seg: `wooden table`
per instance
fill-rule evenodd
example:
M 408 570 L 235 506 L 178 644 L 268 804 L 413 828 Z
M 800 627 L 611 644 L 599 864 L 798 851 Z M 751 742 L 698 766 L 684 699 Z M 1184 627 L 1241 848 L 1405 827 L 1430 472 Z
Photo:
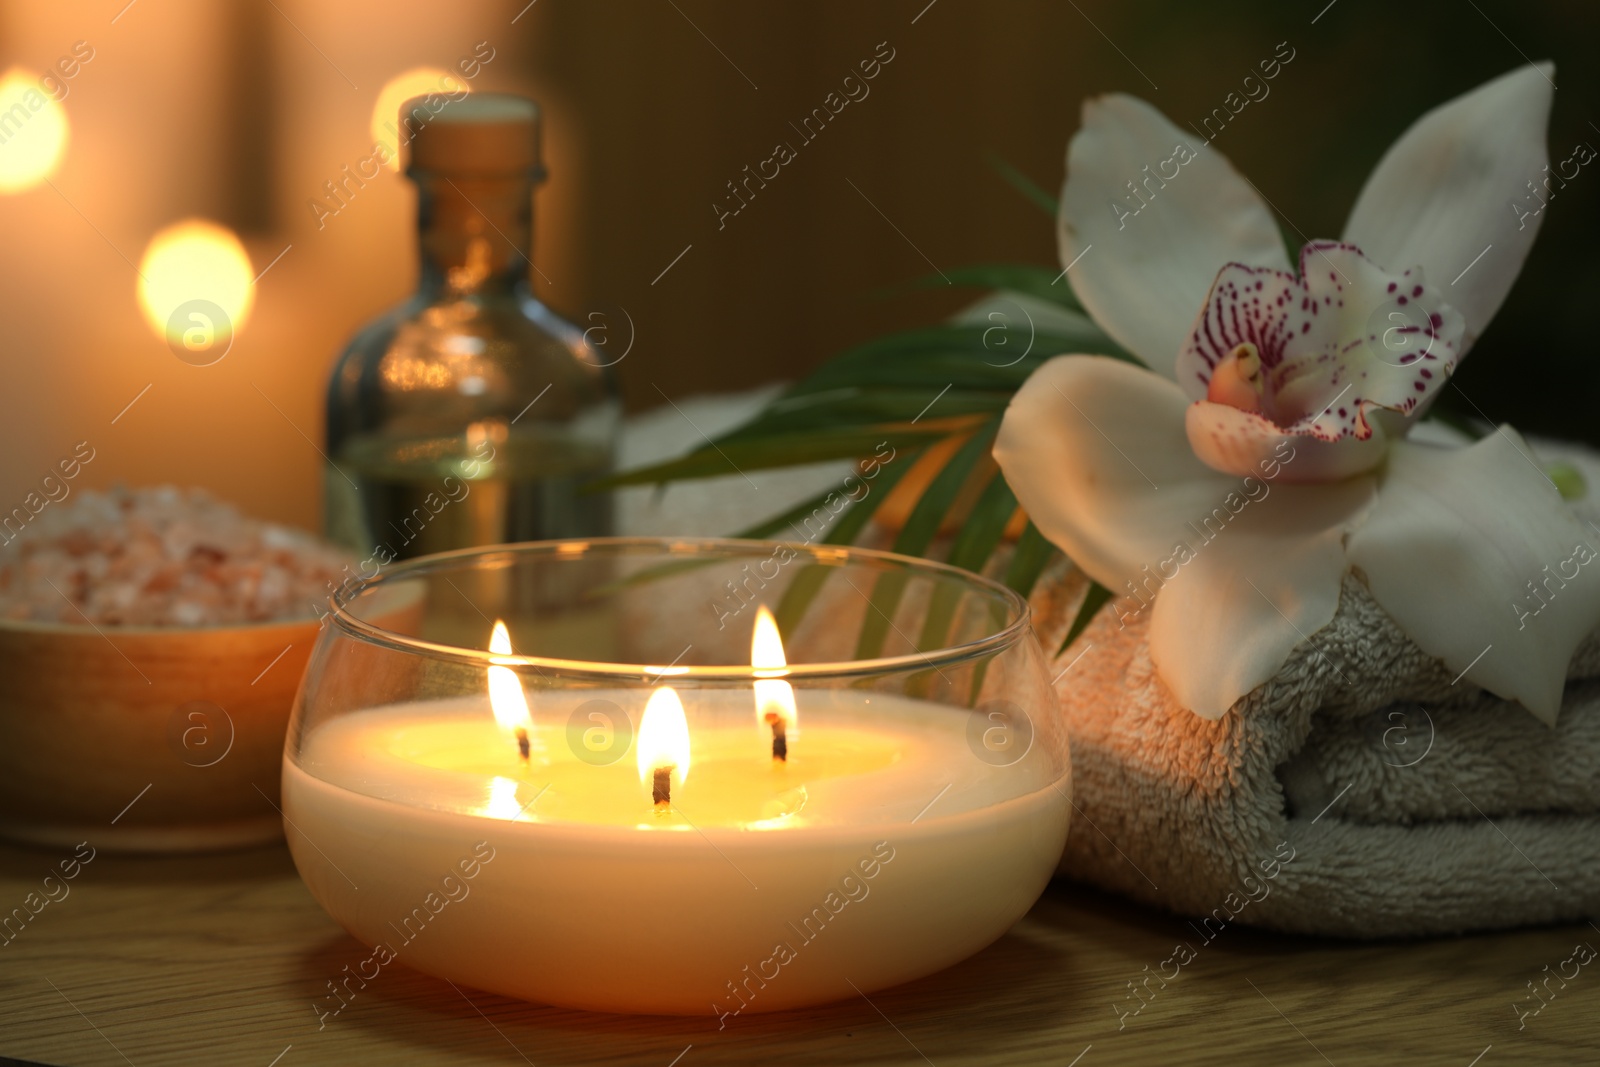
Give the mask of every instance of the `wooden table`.
M 1105 1067 L 1116 1064 L 1433 1064 L 1461 1066 L 1600 1063 L 1600 963 L 1585 968 L 1520 1030 L 1513 1003 L 1584 941 L 1600 947 L 1600 930 L 1585 925 L 1416 943 L 1352 944 L 1268 935 L 1240 927 L 1225 930 L 1119 1031 L 1114 1004 L 1129 1005 L 1127 983 L 1166 960 L 1178 940 L 1199 941 L 1183 922 L 1064 882 L 1054 885 L 1018 927 L 977 957 L 934 977 L 866 998 L 813 1010 L 737 1017 L 720 1032 L 713 1017 L 668 1018 L 604 1016 L 544 1008 L 465 989 L 393 965 L 320 1030 L 313 1002 L 342 968 L 368 955 L 314 904 L 282 846 L 202 857 L 130 858 L 101 853 L 70 884 L 70 895 L 45 906 L 0 952 L 0 1055 L 59 1065 L 188 1064 L 299 1067 L 314 1064 L 612 1064 L 689 1067 L 723 1064 L 1042 1064 Z M 55 853 L 0 847 L 0 909 L 19 907 L 61 857 Z

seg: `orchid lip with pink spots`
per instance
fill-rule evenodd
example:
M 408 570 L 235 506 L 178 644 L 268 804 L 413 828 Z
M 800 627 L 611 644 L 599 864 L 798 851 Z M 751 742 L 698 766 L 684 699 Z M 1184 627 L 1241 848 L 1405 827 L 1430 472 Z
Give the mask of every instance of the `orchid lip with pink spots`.
M 1406 423 L 1439 391 L 1459 360 L 1464 318 L 1424 282 L 1420 266 L 1389 274 L 1347 242 L 1315 241 L 1301 248 L 1299 273 L 1232 262 L 1222 268 L 1176 360 L 1179 383 L 1201 409 L 1188 419 L 1191 442 L 1201 459 L 1223 472 L 1245 474 L 1282 436 L 1303 437 L 1321 462 L 1303 467 L 1304 480 L 1321 480 L 1371 468 L 1383 458 L 1379 449 L 1344 446 L 1337 457 L 1325 446 L 1368 441 L 1377 431 L 1367 414 L 1374 407 L 1398 413 Z M 1218 404 L 1246 412 L 1250 419 L 1212 410 Z
M 1083 125 L 1069 146 L 1059 219 L 1060 253 L 1082 305 L 1101 327 L 1152 370 L 1099 356 L 1065 355 L 1044 363 L 1015 395 L 996 439 L 995 458 L 1032 522 L 1088 575 L 1116 592 L 1170 554 L 1192 517 L 1225 505 L 1270 465 L 1277 487 L 1234 517 L 1160 587 L 1147 621 L 1150 659 L 1176 701 L 1203 717 L 1215 719 L 1278 672 L 1296 648 L 1334 620 L 1346 580 L 1353 575 L 1417 646 L 1461 678 L 1554 723 L 1568 663 L 1579 641 L 1600 624 L 1600 583 L 1575 584 L 1528 626 L 1507 608 L 1530 574 L 1590 536 L 1509 426 L 1467 447 L 1406 439 L 1505 299 L 1539 226 L 1503 210 L 1507 196 L 1543 165 L 1554 68 L 1530 63 L 1426 113 L 1382 157 L 1359 196 L 1341 239 L 1306 243 L 1294 270 L 1268 203 L 1208 144 L 1143 209 L 1144 225 L 1123 228 L 1105 206 L 1128 174 L 1191 138 L 1145 102 L 1118 93 L 1085 102 Z

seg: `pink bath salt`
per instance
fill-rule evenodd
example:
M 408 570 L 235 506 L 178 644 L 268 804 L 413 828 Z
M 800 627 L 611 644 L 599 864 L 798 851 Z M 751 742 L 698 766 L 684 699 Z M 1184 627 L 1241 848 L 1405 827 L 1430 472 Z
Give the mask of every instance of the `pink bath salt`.
M 81 490 L 69 500 L 46 508 L 0 548 L 0 618 L 74 624 L 193 627 L 306 618 L 319 614 L 331 589 L 345 579 L 351 556 L 299 530 L 250 518 L 203 490 L 162 486 L 140 489 Z

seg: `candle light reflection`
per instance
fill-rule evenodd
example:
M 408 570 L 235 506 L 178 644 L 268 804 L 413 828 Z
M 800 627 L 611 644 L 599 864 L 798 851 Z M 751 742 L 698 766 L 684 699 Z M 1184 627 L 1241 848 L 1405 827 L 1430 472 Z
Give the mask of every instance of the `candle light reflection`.
M 522 807 L 517 798 L 519 783 L 515 780 L 495 775 L 489 782 L 489 794 L 481 810 L 486 817 L 508 820 L 516 820 L 521 813 Z

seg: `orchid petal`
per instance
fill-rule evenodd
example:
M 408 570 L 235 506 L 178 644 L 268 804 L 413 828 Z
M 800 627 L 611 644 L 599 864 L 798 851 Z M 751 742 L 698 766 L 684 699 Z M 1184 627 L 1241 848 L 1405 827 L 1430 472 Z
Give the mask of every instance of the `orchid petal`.
M 1499 432 L 1466 448 L 1442 448 L 1404 442 L 1394 444 L 1370 518 L 1350 539 L 1348 553 L 1377 601 L 1421 649 L 1478 686 L 1508 700 L 1516 700 L 1548 725 L 1557 720 L 1568 663 L 1577 644 L 1600 623 L 1600 563 L 1596 563 L 1597 531 L 1578 522 L 1516 431 L 1504 426 Z
M 1299 278 L 1287 272 L 1229 264 L 1221 270 L 1178 358 L 1179 385 L 1203 398 L 1218 370 L 1245 350 L 1260 368 L 1258 411 L 1287 433 L 1307 435 L 1325 441 L 1372 436 L 1369 409 L 1382 408 L 1410 415 L 1440 388 L 1457 362 L 1463 319 L 1421 276 L 1419 268 L 1386 273 L 1352 245 L 1315 241 L 1302 248 Z
M 1250 495 L 1231 494 L 1202 527 L 1191 527 L 1190 557 L 1162 587 L 1154 605 L 1149 638 L 1152 660 L 1179 703 L 1207 719 L 1219 719 L 1235 702 L 1276 675 L 1294 650 L 1333 620 L 1338 608 L 1341 584 L 1348 567 L 1344 549 L 1345 533 L 1360 521 L 1373 496 L 1373 479 L 1365 477 L 1315 487 L 1258 483 Z
M 1049 360 L 1030 376 L 1010 401 L 993 452 L 1011 488 L 1037 528 L 1094 579 L 1116 591 L 1168 556 L 1179 541 L 1193 538 L 1186 524 L 1208 513 L 1239 482 L 1211 470 L 1196 458 L 1187 444 L 1184 426 L 1186 400 L 1175 384 L 1142 369 L 1106 357 L 1075 355 Z
M 1161 676 L 1184 705 L 1209 718 L 1217 718 L 1242 696 L 1273 676 L 1304 637 L 1327 625 L 1339 607 L 1339 584 L 1346 570 L 1342 538 L 1373 497 L 1371 477 L 1313 487 L 1274 484 L 1268 470 L 1252 481 L 1220 475 L 1193 458 L 1184 435 L 1185 398 L 1175 385 L 1128 364 L 1096 356 L 1066 356 L 1046 362 L 1024 383 L 1006 412 L 993 454 L 1033 524 L 1094 579 L 1118 595 L 1113 607 L 1121 618 L 1139 614 L 1154 597 L 1149 646 Z
M 1329 441 L 1285 431 L 1265 417 L 1224 404 L 1201 401 L 1191 405 L 1186 413 L 1186 431 L 1189 444 L 1198 458 L 1216 471 L 1240 476 L 1277 477 L 1289 484 L 1334 481 L 1374 468 L 1384 460 L 1388 436 L 1376 426 L 1367 439 L 1351 437 Z
M 1219 152 L 1203 143 L 1197 152 L 1192 138 L 1144 101 L 1121 93 L 1085 101 L 1081 128 L 1070 143 L 1058 225 L 1060 252 L 1078 298 L 1100 326 L 1159 373 L 1173 378 L 1175 356 L 1189 333 L 1195 308 L 1201 307 L 1219 267 L 1228 262 L 1288 269 L 1287 256 L 1271 213 L 1251 186 Z
M 1345 227 L 1345 239 L 1361 247 L 1372 260 L 1393 271 L 1420 265 L 1432 280 L 1446 287 L 1449 302 L 1465 316 L 1468 348 L 1497 311 L 1521 268 L 1542 220 L 1542 200 L 1531 187 L 1542 179 L 1547 161 L 1545 143 L 1555 67 L 1545 63 L 1520 67 L 1425 114 L 1386 152 L 1361 192 Z

